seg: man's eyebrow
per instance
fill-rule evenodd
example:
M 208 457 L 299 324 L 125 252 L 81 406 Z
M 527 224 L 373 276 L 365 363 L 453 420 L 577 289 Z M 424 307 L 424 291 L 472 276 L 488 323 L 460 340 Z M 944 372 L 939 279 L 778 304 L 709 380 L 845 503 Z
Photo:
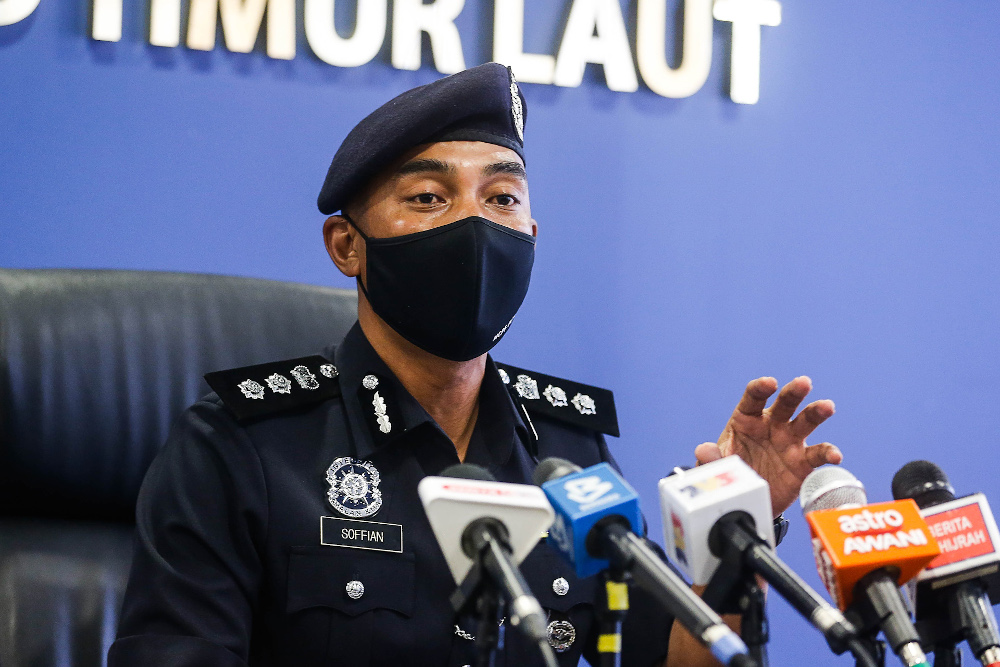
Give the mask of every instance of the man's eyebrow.
M 455 166 L 442 160 L 427 158 L 422 158 L 409 161 L 401 166 L 396 170 L 395 177 L 400 177 L 413 174 L 426 173 L 441 173 L 446 174 L 455 172 Z
M 483 175 L 487 177 L 499 174 L 506 174 L 518 177 L 522 179 L 526 179 L 526 172 L 524 168 L 519 162 L 511 161 L 503 161 L 493 163 L 483 168 Z

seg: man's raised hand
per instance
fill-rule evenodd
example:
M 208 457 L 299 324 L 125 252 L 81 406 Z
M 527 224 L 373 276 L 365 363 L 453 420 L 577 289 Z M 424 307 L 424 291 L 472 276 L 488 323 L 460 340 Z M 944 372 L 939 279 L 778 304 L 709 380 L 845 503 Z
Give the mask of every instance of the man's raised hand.
M 704 443 L 695 448 L 695 454 L 699 465 L 732 454 L 738 455 L 757 471 L 770 485 L 772 508 L 775 515 L 787 509 L 797 496 L 803 480 L 815 468 L 828 463 L 838 464 L 844 459 L 839 449 L 828 442 L 809 446 L 804 442 L 814 429 L 835 413 L 834 403 L 828 399 L 811 402 L 793 418 L 794 413 L 812 388 L 811 379 L 801 375 L 783 387 L 772 405 L 767 407 L 767 400 L 777 391 L 777 380 L 772 377 L 764 377 L 751 381 L 716 443 Z

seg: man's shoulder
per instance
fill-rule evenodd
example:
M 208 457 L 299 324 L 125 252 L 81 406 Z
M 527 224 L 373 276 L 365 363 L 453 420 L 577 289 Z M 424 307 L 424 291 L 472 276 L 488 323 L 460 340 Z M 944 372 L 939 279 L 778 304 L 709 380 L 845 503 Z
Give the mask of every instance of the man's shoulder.
M 239 423 L 245 424 L 262 419 L 307 409 L 329 400 L 340 398 L 341 394 L 338 371 L 335 365 L 324 356 L 314 355 L 206 373 L 205 379 L 227 411 L 231 413 Z
M 619 437 L 619 430 L 613 393 L 609 390 L 583 383 L 529 370 L 503 363 L 495 362 L 499 375 L 516 403 L 530 413 L 585 429 Z

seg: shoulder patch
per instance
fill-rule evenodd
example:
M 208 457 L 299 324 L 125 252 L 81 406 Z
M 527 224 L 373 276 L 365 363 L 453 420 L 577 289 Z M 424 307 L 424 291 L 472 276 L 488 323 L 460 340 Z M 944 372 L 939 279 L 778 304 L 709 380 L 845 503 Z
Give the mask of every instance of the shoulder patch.
M 209 373 L 204 376 L 208 384 L 218 395 L 228 409 L 242 422 L 316 404 L 341 395 L 337 368 L 321 355 L 305 357 Z
M 496 362 L 500 375 L 515 401 L 528 410 L 582 427 L 617 437 L 620 436 L 613 393 L 609 390 L 538 373 Z

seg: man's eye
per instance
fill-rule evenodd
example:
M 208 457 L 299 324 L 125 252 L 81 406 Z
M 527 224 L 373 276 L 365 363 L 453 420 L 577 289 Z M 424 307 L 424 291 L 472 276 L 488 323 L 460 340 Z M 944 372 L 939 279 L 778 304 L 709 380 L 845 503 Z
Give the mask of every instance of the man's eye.
M 422 193 L 413 197 L 413 201 L 419 204 L 424 205 L 430 205 L 436 203 L 440 198 L 436 195 L 432 193 Z
M 506 207 L 510 207 L 515 205 L 518 200 L 513 195 L 507 194 L 502 194 L 495 197 L 496 202 L 499 206 Z

